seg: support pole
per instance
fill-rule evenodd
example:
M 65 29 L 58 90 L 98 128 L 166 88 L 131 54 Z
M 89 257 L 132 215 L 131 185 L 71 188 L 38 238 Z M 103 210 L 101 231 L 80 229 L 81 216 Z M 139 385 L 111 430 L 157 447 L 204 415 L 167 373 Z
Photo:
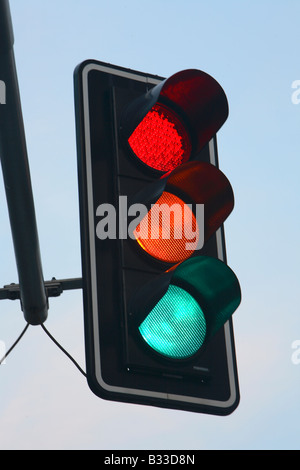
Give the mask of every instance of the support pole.
M 4 85 L 5 95 L 0 104 L 0 155 L 7 202 L 13 241 L 19 280 L 21 305 L 26 322 L 32 325 L 40 325 L 47 319 L 48 311 L 48 301 L 43 276 L 32 189 L 26 144 L 25 134 L 13 47 L 14 41 L 12 24 L 8 0 L 0 0 L 0 80 Z

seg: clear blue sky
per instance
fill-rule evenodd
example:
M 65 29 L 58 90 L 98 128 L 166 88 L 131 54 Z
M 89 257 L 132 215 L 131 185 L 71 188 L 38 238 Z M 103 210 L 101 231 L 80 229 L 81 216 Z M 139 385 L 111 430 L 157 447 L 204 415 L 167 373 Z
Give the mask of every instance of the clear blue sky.
M 166 77 L 185 68 L 198 68 L 214 76 L 227 92 L 230 108 L 229 119 L 218 135 L 220 166 L 234 187 L 236 203 L 234 211 L 226 223 L 227 256 L 229 264 L 238 275 L 242 287 L 243 302 L 234 318 L 234 323 L 242 402 L 233 415 L 223 418 L 102 401 L 91 393 L 82 375 L 38 327 L 31 327 L 0 371 L 0 449 L 299 449 L 298 429 L 300 418 L 299 392 L 300 386 L 300 366 L 292 363 L 292 343 L 300 338 L 300 314 L 298 296 L 300 273 L 299 239 L 300 105 L 292 102 L 292 83 L 300 78 L 298 55 L 300 4 L 298 0 L 227 0 L 185 0 L 126 1 L 72 0 L 11 0 L 15 39 L 15 47 L 45 279 L 81 276 L 77 172 L 73 93 L 73 69 L 83 60 L 91 58 Z M 82 304 L 81 292 L 68 292 L 58 299 L 50 299 L 48 329 L 84 367 Z M 18 281 L 2 183 L 0 189 L 0 236 L 1 250 L 0 285 Z M 24 320 L 18 302 L 0 301 L 0 340 L 10 346 L 23 328 Z

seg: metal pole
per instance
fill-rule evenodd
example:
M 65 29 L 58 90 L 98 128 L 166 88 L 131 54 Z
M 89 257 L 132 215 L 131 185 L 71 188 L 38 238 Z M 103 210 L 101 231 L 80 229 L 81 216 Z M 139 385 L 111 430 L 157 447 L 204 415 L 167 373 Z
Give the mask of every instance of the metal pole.
M 29 166 L 27 152 L 25 135 L 13 46 L 14 41 L 12 24 L 8 0 L 0 0 L 0 78 L 5 95 L 0 104 L 0 155 L 13 241 L 19 280 L 21 305 L 26 321 L 32 325 L 40 325 L 47 319 L 48 311 L 48 302 L 43 277 L 37 229 Z

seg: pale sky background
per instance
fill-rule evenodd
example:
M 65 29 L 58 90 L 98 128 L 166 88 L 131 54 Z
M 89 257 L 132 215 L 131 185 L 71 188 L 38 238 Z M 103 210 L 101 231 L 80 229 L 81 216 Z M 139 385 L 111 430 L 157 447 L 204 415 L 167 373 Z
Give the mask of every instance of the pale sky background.
M 214 76 L 226 91 L 230 108 L 229 118 L 218 136 L 220 167 L 230 180 L 235 193 L 236 206 L 225 226 L 228 262 L 240 280 L 243 296 L 242 304 L 234 318 L 234 325 L 241 395 L 239 408 L 227 418 L 103 401 L 90 391 L 83 376 L 45 334 L 40 327 L 31 327 L 0 369 L 0 449 L 300 449 L 300 366 L 292 362 L 292 343 L 300 338 L 299 280 L 300 276 L 299 238 L 300 105 L 292 102 L 292 82 L 300 80 L 299 53 L 300 0 L 156 0 L 149 2 L 142 0 L 10 0 L 15 38 L 15 49 L 45 279 L 81 276 L 80 243 L 73 82 L 73 71 L 77 64 L 90 58 L 166 77 L 186 68 L 197 68 Z M 80 291 L 71 291 L 51 300 L 47 328 L 85 369 L 82 297 Z M 0 286 L 18 281 L 2 181 L 0 187 Z M 0 305 L 0 338 L 9 348 L 25 325 L 19 302 L 1 300 Z

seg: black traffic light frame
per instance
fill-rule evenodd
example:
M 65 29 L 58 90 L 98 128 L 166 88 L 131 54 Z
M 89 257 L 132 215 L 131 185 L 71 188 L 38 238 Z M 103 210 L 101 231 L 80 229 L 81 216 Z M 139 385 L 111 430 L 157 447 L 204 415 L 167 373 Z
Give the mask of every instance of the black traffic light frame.
M 164 263 L 154 262 L 138 250 L 131 239 L 98 239 L 96 232 L 98 220 L 97 209 L 101 204 L 110 204 L 117 208 L 120 195 L 132 197 L 148 183 L 158 178 L 128 154 L 128 149 L 122 140 L 120 129 L 124 107 L 134 99 L 161 82 L 164 78 L 92 60 L 88 60 L 79 65 L 74 72 L 75 106 L 78 156 L 78 166 L 83 292 L 87 375 L 90 388 L 98 397 L 111 400 L 221 415 L 226 415 L 234 411 L 239 402 L 239 389 L 232 322 L 231 318 L 209 343 L 199 357 L 192 362 L 180 363 L 156 359 L 137 343 L 128 318 L 127 304 L 136 290 L 169 268 Z M 222 225 L 214 236 L 205 244 L 200 253 L 209 256 L 216 257 L 226 262 L 224 229 Z M 217 142 L 215 136 L 197 156 L 197 160 L 209 162 L 218 167 Z M 117 234 L 120 223 L 117 217 Z

